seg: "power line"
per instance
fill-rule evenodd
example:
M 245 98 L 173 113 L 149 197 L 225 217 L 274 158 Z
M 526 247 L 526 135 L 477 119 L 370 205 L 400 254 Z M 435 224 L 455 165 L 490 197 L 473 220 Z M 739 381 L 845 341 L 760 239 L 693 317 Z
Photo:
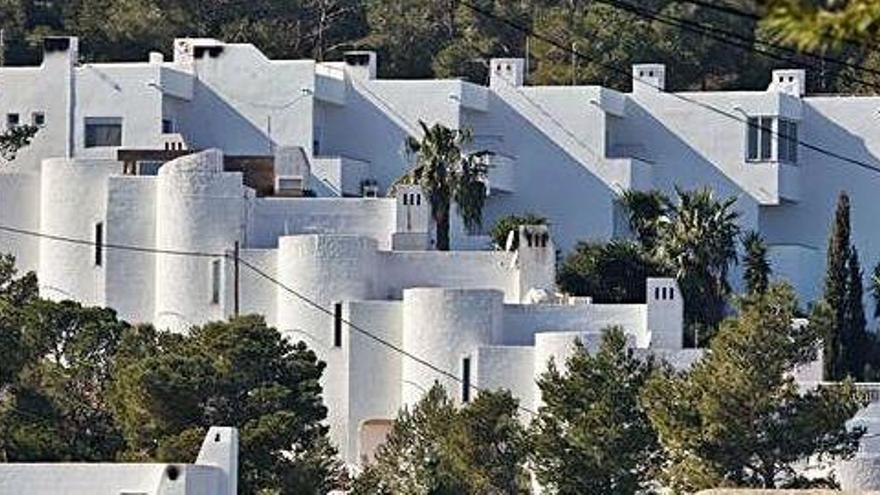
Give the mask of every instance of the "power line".
M 559 49 L 567 53 L 572 53 L 616 73 L 633 78 L 633 82 L 663 92 L 664 88 L 633 74 L 629 71 L 582 53 L 551 37 L 538 33 L 534 29 L 507 18 L 499 16 L 476 5 L 467 0 L 461 0 L 461 5 L 483 16 L 509 26 Z M 860 167 L 873 172 L 880 172 L 880 168 L 861 160 L 849 157 L 810 143 L 798 138 L 796 143 L 805 148 L 816 152 Z M 743 124 L 750 125 L 747 119 L 718 107 L 675 92 L 665 92 L 663 93 L 682 101 L 699 107 Z M 777 130 L 768 130 L 774 137 L 787 141 L 793 141 L 791 137 L 779 134 Z
M 0 226 L 0 231 L 41 238 L 81 245 L 119 250 L 158 254 L 213 258 L 224 258 L 229 256 L 224 253 L 214 253 L 194 251 L 185 251 L 154 248 L 150 248 L 139 246 L 108 243 L 97 243 L 92 241 L 38 232 L 6 226 Z
M 357 332 L 403 356 L 408 358 L 464 386 L 464 380 L 456 374 L 436 365 L 365 329 L 344 318 L 340 318 L 341 322 Z M 304 302 L 309 306 L 334 318 L 336 317 L 335 312 L 321 305 L 310 298 L 290 287 L 264 271 L 245 260 L 239 259 L 241 264 L 263 278 Z M 519 409 L 533 415 L 538 414 L 529 408 L 519 405 Z M 469 388 L 482 393 L 483 389 L 470 383 Z
M 772 43 L 758 38 L 745 36 L 737 33 L 662 13 L 619 0 L 595 0 L 599 3 L 606 4 L 648 19 L 708 37 L 725 44 L 772 59 L 804 65 L 821 71 L 822 69 L 806 62 L 798 57 L 808 57 L 833 64 L 847 67 L 874 75 L 880 75 L 880 71 L 832 57 L 798 51 L 792 48 Z M 853 76 L 842 72 L 839 76 L 863 86 L 872 88 L 880 92 L 880 84 Z M 756 44 L 792 54 L 791 56 L 781 55 L 765 48 L 755 47 Z
M 760 21 L 764 18 L 759 14 L 738 8 L 728 5 L 714 3 L 704 0 L 677 0 L 678 2 L 691 4 L 731 15 L 749 19 L 755 21 Z M 842 38 L 839 40 L 858 49 L 871 48 L 866 44 L 866 40 L 858 40 L 851 38 Z M 829 36 L 825 33 L 821 33 L 823 37 L 830 40 L 837 41 L 837 39 Z
M 226 253 L 221 254 L 195 251 L 184 251 L 157 249 L 140 246 L 98 243 L 92 241 L 50 234 L 5 226 L 0 226 L 1 231 L 81 245 L 156 254 L 202 257 L 234 259 L 233 255 Z M 456 374 L 440 367 L 414 354 L 362 327 L 346 319 L 340 319 L 348 327 L 395 352 L 424 366 L 460 384 L 465 384 L 464 380 Z M 240 258 L 236 260 L 243 266 L 254 272 L 262 278 L 272 283 L 301 300 L 311 307 L 333 318 L 337 317 L 334 311 L 325 307 L 316 301 L 290 287 L 246 260 Z M 519 409 L 536 416 L 536 412 L 524 406 L 518 405 Z M 469 388 L 481 393 L 483 389 L 470 383 Z

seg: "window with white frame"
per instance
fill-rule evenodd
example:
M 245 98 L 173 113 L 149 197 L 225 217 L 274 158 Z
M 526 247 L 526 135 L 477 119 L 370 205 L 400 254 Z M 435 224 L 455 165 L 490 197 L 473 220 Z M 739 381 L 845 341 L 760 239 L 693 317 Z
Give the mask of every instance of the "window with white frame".
M 793 163 L 797 163 L 798 141 L 798 126 L 796 122 L 784 119 L 779 119 L 778 124 L 778 159 L 780 162 Z
M 747 161 L 761 162 L 766 161 L 777 161 L 787 163 L 797 163 L 798 145 L 798 125 L 795 121 L 768 116 L 753 116 L 748 118 L 747 127 L 747 136 L 746 157 Z

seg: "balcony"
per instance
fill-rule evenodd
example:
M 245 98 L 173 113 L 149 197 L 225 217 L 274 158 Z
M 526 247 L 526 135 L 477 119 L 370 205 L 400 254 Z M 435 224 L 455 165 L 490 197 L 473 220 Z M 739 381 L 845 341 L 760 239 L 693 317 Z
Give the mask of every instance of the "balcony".
M 766 206 L 778 205 L 785 201 L 798 202 L 801 198 L 799 167 L 792 164 L 777 162 L 766 162 L 754 163 L 750 162 L 745 164 L 747 171 L 744 182 L 744 189 L 752 195 L 759 204 Z
M 315 179 L 312 185 L 315 189 L 323 188 L 328 189 L 329 194 L 335 196 L 361 196 L 361 186 L 364 181 L 371 178 L 369 162 L 344 156 L 326 156 L 324 157 L 314 157 L 312 164 L 311 175 Z
M 510 193 L 515 192 L 516 187 L 515 178 L 515 158 L 502 154 L 498 153 L 488 157 L 489 166 L 487 183 L 490 194 L 495 193 Z
M 601 170 L 603 177 L 609 185 L 619 192 L 629 190 L 648 191 L 653 187 L 652 166 L 649 162 L 635 158 L 609 158 L 604 160 Z

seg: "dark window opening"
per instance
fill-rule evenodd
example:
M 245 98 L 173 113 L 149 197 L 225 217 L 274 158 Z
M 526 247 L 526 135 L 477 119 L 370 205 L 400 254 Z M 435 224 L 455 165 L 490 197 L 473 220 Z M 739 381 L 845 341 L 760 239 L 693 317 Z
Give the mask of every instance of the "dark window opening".
M 335 303 L 334 308 L 334 347 L 342 347 L 342 303 Z
M 117 147 L 122 145 L 122 118 L 87 118 L 85 120 L 85 148 L 100 147 Z
M 101 266 L 103 261 L 103 246 L 104 242 L 103 223 L 100 222 L 95 224 L 94 233 L 95 252 L 94 250 L 95 258 L 95 266 Z
M 19 125 L 20 121 L 20 116 L 16 113 L 7 113 L 6 124 L 7 128 L 13 128 Z
M 221 276 L 221 264 L 220 260 L 212 260 L 211 271 L 211 285 L 212 289 L 211 300 L 211 304 L 220 304 L 221 282 L 220 284 Z
M 470 401 L 471 377 L 470 378 L 471 370 L 471 361 L 470 357 L 465 357 L 462 361 L 462 388 L 461 392 L 462 402 L 466 403 Z
M 34 112 L 32 115 L 32 123 L 34 126 L 41 127 L 45 125 L 46 121 L 45 114 L 42 112 Z

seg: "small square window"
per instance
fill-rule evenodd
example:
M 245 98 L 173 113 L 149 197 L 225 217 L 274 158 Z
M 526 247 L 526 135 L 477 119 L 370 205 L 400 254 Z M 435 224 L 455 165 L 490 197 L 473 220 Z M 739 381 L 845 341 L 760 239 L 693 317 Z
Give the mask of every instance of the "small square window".
M 8 113 L 6 119 L 6 124 L 7 128 L 13 128 L 19 125 L 20 121 L 20 117 L 18 113 Z
M 46 122 L 46 118 L 45 113 L 41 112 L 34 112 L 32 115 L 32 125 L 37 127 L 41 127 L 45 126 Z
M 175 132 L 175 128 L 173 120 L 169 119 L 162 119 L 162 133 L 165 134 L 170 134 Z

